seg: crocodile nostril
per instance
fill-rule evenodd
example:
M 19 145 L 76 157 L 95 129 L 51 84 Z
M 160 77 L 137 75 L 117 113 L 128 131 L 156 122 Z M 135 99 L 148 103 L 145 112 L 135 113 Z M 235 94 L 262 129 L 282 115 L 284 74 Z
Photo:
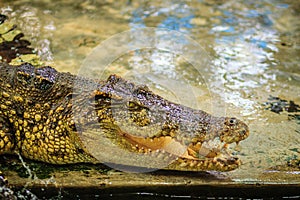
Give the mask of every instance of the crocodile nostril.
M 241 136 L 242 136 L 246 134 L 246 130 L 242 130 L 239 132 Z
M 230 118 L 229 121 L 230 125 L 235 125 L 237 121 L 237 119 L 235 118 Z

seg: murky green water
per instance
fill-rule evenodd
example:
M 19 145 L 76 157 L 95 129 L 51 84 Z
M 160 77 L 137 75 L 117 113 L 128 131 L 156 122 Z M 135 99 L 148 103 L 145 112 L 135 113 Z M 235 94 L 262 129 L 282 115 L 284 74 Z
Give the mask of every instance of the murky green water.
M 251 132 L 250 137 L 241 143 L 242 149 L 239 155 L 243 162 L 241 168 L 225 175 L 236 181 L 240 182 L 264 180 L 277 182 L 264 174 L 275 166 L 284 165 L 291 159 L 300 159 L 300 108 L 296 106 L 300 104 L 300 21 L 299 17 L 300 9 L 299 1 L 286 0 L 244 1 L 240 0 L 220 1 L 207 0 L 189 1 L 122 1 L 118 2 L 110 1 L 50 1 L 0 1 L 1 12 L 8 15 L 11 19 L 17 23 L 37 50 L 39 55 L 50 65 L 61 71 L 68 71 L 76 74 L 82 69 L 84 60 L 99 43 L 118 33 L 143 27 L 157 27 L 178 31 L 193 39 L 202 46 L 210 56 L 211 65 L 202 65 L 203 69 L 197 69 L 181 57 L 171 52 L 152 49 L 145 49 L 129 52 L 121 56 L 108 66 L 102 67 L 104 73 L 103 77 L 111 73 L 116 73 L 135 81 L 147 84 L 157 93 L 171 100 L 218 115 L 236 116 L 249 124 Z M 299 171 L 288 171 L 295 174 L 293 178 L 286 180 L 282 177 L 283 182 L 300 183 Z

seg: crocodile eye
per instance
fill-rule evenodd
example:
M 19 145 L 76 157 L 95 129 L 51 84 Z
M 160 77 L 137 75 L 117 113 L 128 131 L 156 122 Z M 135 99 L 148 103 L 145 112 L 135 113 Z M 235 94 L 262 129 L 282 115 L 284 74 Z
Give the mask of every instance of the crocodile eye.
M 42 79 L 42 77 L 40 80 L 36 80 L 34 83 L 35 87 L 41 90 L 46 90 L 50 88 L 55 83 L 53 83 L 46 79 Z
M 135 110 L 133 109 L 138 109 L 139 107 L 139 105 L 132 101 L 130 101 L 127 103 L 127 107 L 130 109 Z
M 41 90 L 47 90 L 53 86 L 54 85 L 57 74 L 57 71 L 54 69 L 50 67 L 41 67 L 36 70 L 36 75 L 34 83 L 35 87 Z
M 238 133 L 242 136 L 244 136 L 246 134 L 246 130 L 242 130 Z

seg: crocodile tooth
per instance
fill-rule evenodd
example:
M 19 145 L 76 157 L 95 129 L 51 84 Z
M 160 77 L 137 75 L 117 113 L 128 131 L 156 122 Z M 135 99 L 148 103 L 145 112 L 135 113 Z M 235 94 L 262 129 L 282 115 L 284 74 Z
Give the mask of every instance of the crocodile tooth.
M 158 154 L 157 157 L 159 159 L 163 159 L 164 155 L 163 157 L 163 154 Z
M 201 167 L 203 165 L 203 161 L 199 161 L 197 165 L 197 167 Z
M 216 165 L 218 168 L 223 168 L 225 166 L 221 163 L 217 162 Z
M 190 167 L 194 167 L 197 163 L 197 161 L 191 161 L 190 163 Z
M 209 162 L 207 166 L 208 168 L 212 168 L 213 167 L 213 163 L 211 162 Z
M 188 164 L 189 163 L 183 162 L 178 165 L 181 167 L 186 167 Z
M 169 161 L 170 159 L 170 158 L 169 154 L 165 156 L 163 160 L 165 161 Z
M 209 164 L 208 160 L 204 160 L 203 165 L 203 166 L 207 167 L 205 166 L 208 166 L 208 162 Z
M 139 153 L 144 153 L 144 150 L 143 149 L 139 149 L 138 152 Z

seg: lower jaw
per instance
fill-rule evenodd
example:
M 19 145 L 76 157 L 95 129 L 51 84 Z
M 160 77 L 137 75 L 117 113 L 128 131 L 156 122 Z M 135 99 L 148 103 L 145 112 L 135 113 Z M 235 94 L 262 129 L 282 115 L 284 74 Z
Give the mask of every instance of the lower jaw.
M 241 164 L 241 162 L 239 158 L 235 157 L 231 157 L 226 160 L 224 159 L 221 160 L 216 158 L 208 158 L 196 160 L 192 160 L 184 158 L 178 158 L 171 163 L 170 164 L 167 168 L 167 169 L 185 171 L 224 171 L 222 172 L 231 171 L 237 169 Z

